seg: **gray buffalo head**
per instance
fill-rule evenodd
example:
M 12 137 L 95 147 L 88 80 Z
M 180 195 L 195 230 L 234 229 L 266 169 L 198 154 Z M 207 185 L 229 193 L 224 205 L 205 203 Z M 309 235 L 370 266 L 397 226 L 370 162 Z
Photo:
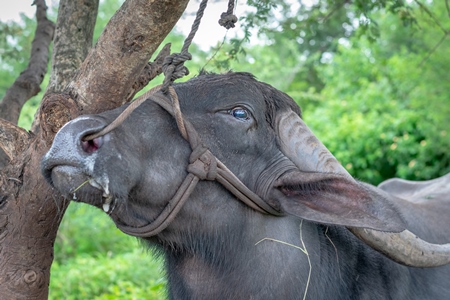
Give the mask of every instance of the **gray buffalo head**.
M 402 217 L 387 195 L 370 186 L 358 182 L 351 178 L 324 146 L 314 136 L 302 121 L 299 108 L 290 97 L 266 84 L 259 82 L 248 73 L 230 73 L 226 74 L 206 74 L 174 86 L 185 118 L 197 131 L 204 145 L 236 175 L 247 187 L 258 195 L 271 207 L 280 213 L 282 217 L 264 216 L 236 200 L 235 196 L 216 181 L 201 181 L 170 225 L 157 236 L 158 243 L 170 245 L 189 242 L 183 239 L 193 233 L 208 235 L 242 229 L 249 224 L 247 220 L 257 219 L 292 218 L 356 228 L 366 228 L 390 232 L 399 232 L 405 229 Z M 42 160 L 42 171 L 50 183 L 67 198 L 88 203 L 104 210 L 120 226 L 139 228 L 152 222 L 166 206 L 184 180 L 192 149 L 189 144 L 181 135 L 173 117 L 156 102 L 148 100 L 137 109 L 116 129 L 91 141 L 84 141 L 85 136 L 99 131 L 110 123 L 123 111 L 124 107 L 96 115 L 84 115 L 68 123 L 58 132 L 51 148 Z

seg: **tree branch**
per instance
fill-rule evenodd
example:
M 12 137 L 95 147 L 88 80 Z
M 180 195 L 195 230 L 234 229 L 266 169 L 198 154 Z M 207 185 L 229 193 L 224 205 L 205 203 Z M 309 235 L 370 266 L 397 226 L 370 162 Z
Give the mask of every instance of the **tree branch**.
M 37 25 L 35 36 L 33 40 L 30 59 L 28 66 L 20 75 L 6 92 L 2 102 L 0 104 L 0 117 L 12 123 L 17 124 L 21 109 L 27 100 L 34 96 L 40 91 L 40 87 L 46 72 L 49 59 L 49 46 L 52 40 L 55 26 L 54 23 L 47 19 L 47 7 L 44 0 L 35 0 Z
M 53 93 L 61 93 L 74 77 L 79 67 L 86 57 L 88 52 L 92 47 L 93 39 L 93 35 L 99 4 L 99 0 L 60 0 L 52 56 L 51 76 L 44 97 L 44 99 Z M 31 132 L 37 132 L 40 122 L 40 118 L 36 117 L 33 122 Z M 36 115 L 37 116 L 41 114 L 42 105 Z M 60 99 L 67 99 L 66 94 Z M 54 136 L 51 134 L 50 142 Z M 67 122 L 71 119 L 64 118 Z M 51 95 L 50 99 L 55 99 Z M 62 108 L 66 105 L 62 103 Z M 49 124 L 53 127 L 54 123 Z M 71 103 L 66 104 L 71 106 Z
M 92 47 L 94 29 L 98 11 L 99 0 L 61 0 L 58 15 L 56 27 L 54 47 L 52 55 L 51 77 L 45 94 L 56 93 L 62 92 L 74 77 L 78 69 L 86 57 L 89 51 Z M 75 25 L 77 30 L 74 30 Z
M 188 0 L 127 0 L 108 23 L 94 48 L 92 48 L 74 80 L 70 85 L 67 91 L 77 103 L 84 113 L 94 113 L 115 108 L 125 103 L 129 97 L 133 84 L 138 81 L 138 77 L 161 42 L 172 29 L 181 16 L 187 6 Z
M 419 64 L 419 67 L 422 67 L 423 65 L 429 58 L 439 47 L 450 34 L 450 31 L 445 28 L 439 21 L 437 17 L 423 4 L 419 1 L 418 0 L 414 0 L 420 7 L 434 22 L 443 32 L 444 34 L 442 37 L 436 44 L 427 54 L 422 60 Z M 448 9 L 448 1 L 446 0 L 446 4 L 447 10 L 450 16 L 450 12 Z
M 449 31 L 445 29 L 439 21 L 437 17 L 423 4 L 419 1 L 418 0 L 414 0 L 414 2 L 416 2 L 424 12 L 428 14 L 431 19 L 433 19 L 433 20 L 438 27 L 447 35 Z

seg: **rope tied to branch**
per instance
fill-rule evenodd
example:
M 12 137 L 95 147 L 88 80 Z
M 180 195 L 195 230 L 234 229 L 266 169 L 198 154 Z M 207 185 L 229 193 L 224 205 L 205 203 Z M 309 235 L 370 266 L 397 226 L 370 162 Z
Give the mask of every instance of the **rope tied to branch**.
M 167 95 L 168 89 L 176 79 L 182 78 L 184 76 L 189 74 L 188 68 L 184 66 L 184 62 L 192 59 L 192 55 L 188 51 L 194 37 L 198 29 L 206 7 L 208 0 L 202 0 L 193 23 L 189 34 L 185 40 L 182 48 L 180 53 L 175 53 L 168 56 L 165 59 L 162 67 L 165 77 L 161 89 L 162 92 Z
M 225 12 L 221 14 L 221 17 L 218 22 L 219 24 L 227 29 L 234 28 L 236 23 L 238 19 L 233 13 L 234 9 L 234 0 L 229 0 L 228 6 L 228 10 Z
M 188 60 L 192 60 L 192 55 L 188 51 L 189 48 L 198 29 L 206 7 L 208 0 L 202 0 L 191 28 L 191 30 L 184 42 L 180 53 L 175 53 L 166 57 L 163 63 L 162 68 L 165 77 L 161 89 L 164 94 L 168 95 L 168 87 L 172 85 L 174 81 L 189 74 L 189 69 L 183 64 Z M 227 29 L 234 28 L 238 18 L 233 14 L 234 8 L 234 0 L 229 0 L 228 4 L 228 8 L 226 12 L 222 13 L 219 22 L 219 24 Z
M 188 52 L 175 53 L 167 56 L 164 60 L 162 67 L 163 72 L 165 77 L 164 78 L 162 91 L 167 95 L 167 89 L 175 80 L 183 77 L 189 74 L 188 67 L 184 66 L 184 62 L 192 59 L 192 55 Z
M 184 62 L 192 59 L 192 55 L 188 51 L 188 50 L 199 27 L 201 19 L 203 16 L 208 0 L 202 0 L 193 23 L 189 34 L 185 40 L 180 53 L 175 53 L 167 56 L 164 60 L 162 67 L 163 72 L 165 76 L 163 83 L 159 86 L 153 88 L 142 95 L 135 100 L 110 124 L 99 132 L 91 134 L 83 138 L 83 141 L 92 140 L 111 131 L 122 123 L 131 113 L 135 109 L 151 95 L 160 90 L 164 95 L 170 99 L 175 113 L 175 118 L 179 128 L 184 137 L 186 138 L 186 134 L 184 126 L 179 103 L 172 85 L 175 80 L 189 74 L 188 68 L 184 66 Z M 234 0 L 229 0 L 227 12 L 222 14 L 231 15 L 234 9 Z

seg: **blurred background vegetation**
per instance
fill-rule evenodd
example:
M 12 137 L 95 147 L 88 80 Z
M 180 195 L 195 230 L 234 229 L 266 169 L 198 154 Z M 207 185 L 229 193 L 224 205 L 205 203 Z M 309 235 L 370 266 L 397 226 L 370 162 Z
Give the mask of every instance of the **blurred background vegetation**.
M 304 119 L 316 134 L 354 177 L 376 185 L 387 178 L 398 177 L 414 180 L 428 180 L 450 172 L 450 54 L 450 9 L 445 1 L 408 1 L 392 0 L 370 1 L 339 1 L 249 0 L 244 14 L 240 16 L 240 30 L 208 50 L 194 45 L 190 49 L 194 59 L 186 64 L 194 76 L 201 69 L 218 72 L 229 70 L 251 72 L 260 80 L 268 83 L 289 94 L 302 107 Z M 52 267 L 50 299 L 165 299 L 165 283 L 161 259 L 141 247 L 136 239 L 120 233 L 106 215 L 96 209 L 80 204 L 71 204 L 63 219 L 55 247 L 55 261 Z M 22 15 L 21 22 L 0 22 L 0 98 L 27 64 L 35 26 L 35 20 Z M 96 39 L 110 18 L 123 1 L 119 0 L 102 0 L 95 32 Z M 26 103 L 18 125 L 29 129 L 43 92 Z M 166 39 L 172 43 L 172 51 L 178 52 L 185 37 L 180 30 L 175 30 Z M 151 86 L 162 82 L 160 77 Z M 50 14 L 56 20 L 56 10 Z

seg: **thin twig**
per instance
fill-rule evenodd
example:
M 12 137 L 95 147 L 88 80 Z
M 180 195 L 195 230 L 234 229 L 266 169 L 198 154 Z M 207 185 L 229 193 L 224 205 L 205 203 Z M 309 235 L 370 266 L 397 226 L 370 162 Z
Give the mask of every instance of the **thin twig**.
M 298 246 L 292 244 L 279 240 L 271 238 L 264 238 L 262 239 L 256 243 L 255 242 L 255 246 L 264 241 L 271 241 L 285 245 L 295 248 L 302 251 L 305 255 L 307 255 L 307 251 L 306 251 L 302 248 Z
M 324 18 L 318 20 L 322 23 L 326 22 L 333 14 L 344 6 L 348 1 L 343 1 L 335 6 Z
M 439 28 L 443 31 L 444 35 L 436 44 L 427 54 L 421 61 L 418 66 L 418 67 L 422 67 L 423 65 L 444 41 L 450 33 L 449 29 L 448 31 L 444 26 L 443 27 L 436 16 L 423 4 L 419 1 L 418 0 L 414 0 L 414 2 L 418 4 L 418 5 L 434 22 Z M 448 0 L 445 1 L 445 2 L 447 10 L 450 18 L 450 12 Z
M 74 193 L 87 183 L 90 181 L 88 180 L 86 180 L 86 181 L 82 183 L 76 188 L 71 192 Z
M 450 18 L 450 8 L 449 1 L 447 0 L 445 0 L 445 3 L 448 15 Z
M 203 69 L 211 62 L 222 48 L 226 40 L 227 35 L 228 31 L 228 29 L 225 34 L 221 43 L 217 49 L 213 54 L 210 59 L 206 62 L 202 68 Z
M 300 239 L 305 253 L 307 257 L 309 266 L 309 270 L 308 277 L 305 289 L 303 300 L 307 299 L 306 298 L 309 287 L 311 277 L 312 267 L 310 257 L 303 240 L 302 231 L 303 220 L 302 218 L 300 225 Z
M 437 49 L 444 41 L 447 38 L 448 34 L 444 34 L 437 44 L 432 48 L 422 60 L 419 64 L 418 66 L 421 67 Z
M 443 27 L 435 15 L 423 4 L 417 0 L 414 0 L 421 8 L 424 11 L 429 15 L 442 31 L 446 34 L 448 34 L 449 31 L 444 28 L 446 27 Z

